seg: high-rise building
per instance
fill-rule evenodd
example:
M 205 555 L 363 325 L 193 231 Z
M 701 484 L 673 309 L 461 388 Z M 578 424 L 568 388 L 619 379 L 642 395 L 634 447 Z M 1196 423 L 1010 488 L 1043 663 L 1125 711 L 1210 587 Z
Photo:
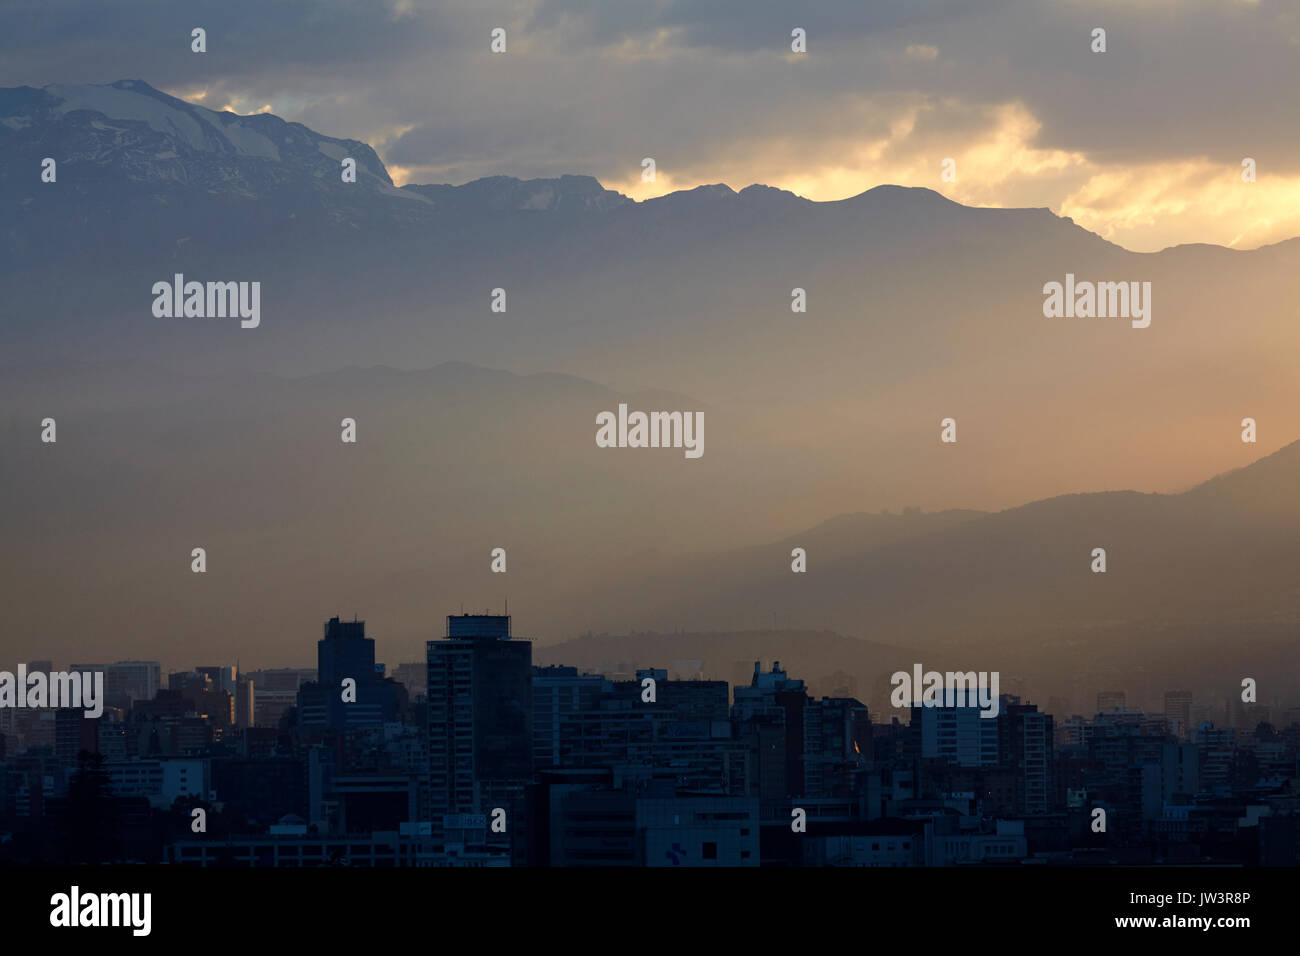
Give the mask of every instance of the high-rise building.
M 396 682 L 383 676 L 383 666 L 375 663 L 375 640 L 365 637 L 365 623 L 361 621 L 345 622 L 336 617 L 325 623 L 324 636 L 318 643 L 318 681 L 301 685 L 298 691 L 298 724 L 305 729 L 328 729 L 339 732 L 380 725 L 397 719 L 406 698 L 404 689 Z M 346 680 L 354 681 L 353 685 L 343 686 Z
M 1053 775 L 1054 723 L 1051 714 L 1039 712 L 1036 705 L 1016 703 L 1006 697 L 997 720 L 1000 736 L 999 746 L 1002 762 L 1013 770 L 1017 789 L 1015 805 L 1018 812 L 1029 814 L 1046 814 L 1051 808 L 1053 789 Z
M 485 814 L 516 801 L 530 781 L 533 767 L 532 643 L 511 638 L 510 616 L 488 615 L 448 616 L 446 638 L 426 642 L 429 766 L 426 812 L 436 829 L 445 814 Z
M 1100 691 L 1097 695 L 1097 713 L 1107 713 L 1126 710 L 1126 691 Z
M 275 729 L 286 712 L 297 705 L 298 690 L 302 685 L 317 680 L 317 671 L 313 668 L 278 668 L 250 672 L 247 676 L 250 683 L 256 685 L 256 695 L 253 701 L 253 726 Z
M 846 797 L 853 792 L 855 771 L 864 767 L 871 754 L 871 726 L 867 707 L 855 698 L 825 698 L 809 701 L 804 709 L 803 736 L 803 778 L 801 795 L 811 798 Z
M 135 702 L 152 700 L 162 686 L 161 677 L 161 663 L 154 661 L 119 661 L 104 667 L 105 704 L 128 711 Z
M 196 668 L 194 672 L 208 676 L 212 680 L 215 687 L 234 695 L 236 690 L 237 679 L 236 668 L 232 665 L 224 665 L 220 666 L 201 666 Z
M 374 640 L 365 636 L 365 621 L 345 622 L 336 617 L 326 622 L 323 638 L 318 643 L 318 682 L 328 685 L 335 685 L 345 678 L 357 678 L 376 673 Z
M 254 681 L 249 678 L 241 676 L 237 681 L 235 704 L 235 723 L 238 728 L 250 728 L 255 725 L 256 703 Z
M 991 767 L 999 764 L 999 719 L 981 716 L 984 711 L 978 706 L 913 706 L 912 711 L 912 726 L 919 729 L 920 756 L 927 759 L 944 758 L 961 767 Z
M 1163 745 L 1161 758 L 1162 774 L 1162 800 L 1166 803 L 1172 803 L 1176 799 L 1188 800 L 1196 793 L 1199 783 L 1199 750 L 1195 743 L 1169 741 Z
M 537 667 L 532 670 L 534 770 L 607 768 L 624 786 L 669 785 L 695 793 L 747 795 L 754 764 L 748 745 L 734 737 L 728 715 L 728 688 L 724 681 L 670 680 L 666 669 L 646 668 L 638 670 L 634 681 L 611 680 L 596 674 L 579 674 L 575 667 Z M 652 695 L 647 679 L 655 681 Z
M 732 717 L 742 736 L 751 738 L 758 751 L 759 795 L 769 803 L 801 794 L 804 784 L 804 712 L 809 700 L 804 682 L 800 679 L 791 679 L 775 660 L 769 672 L 762 672 L 760 662 L 755 661 L 750 685 L 734 687 Z
M 1187 740 L 1193 730 L 1192 717 L 1193 697 L 1191 692 L 1186 690 L 1171 690 L 1164 693 L 1164 716 L 1171 721 L 1171 731 L 1182 739 Z
M 101 721 L 97 718 L 88 718 L 85 710 L 80 708 L 68 708 L 55 710 L 55 757 L 69 766 L 76 766 L 81 751 L 87 751 L 93 753 L 98 751 L 98 728 Z
M 533 706 L 533 727 L 534 769 L 588 766 L 594 757 L 605 757 L 604 745 L 602 702 L 612 691 L 613 684 L 601 675 L 579 673 L 577 668 L 568 666 L 535 667 L 532 680 Z
M 222 689 L 210 674 L 197 671 L 170 673 L 167 688 L 179 694 L 188 703 L 195 714 L 210 720 L 218 727 L 230 727 L 234 720 L 234 698 L 230 693 Z
M 1201 789 L 1221 794 L 1230 791 L 1234 767 L 1235 749 L 1235 730 L 1231 728 L 1216 728 L 1211 722 L 1204 722 L 1195 729 L 1195 740 Z
M 78 674 L 86 673 L 93 674 L 97 672 L 104 672 L 107 668 L 102 664 L 79 664 L 75 663 L 69 665 L 68 672 Z M 35 669 L 35 662 L 29 666 L 29 671 Z M 38 662 L 47 664 L 50 662 Z
M 239 673 L 236 665 L 223 665 L 221 666 L 203 666 L 196 668 L 196 672 L 210 677 L 218 688 L 230 694 L 234 702 L 234 725 L 241 728 L 254 726 L 254 698 L 252 681 Z

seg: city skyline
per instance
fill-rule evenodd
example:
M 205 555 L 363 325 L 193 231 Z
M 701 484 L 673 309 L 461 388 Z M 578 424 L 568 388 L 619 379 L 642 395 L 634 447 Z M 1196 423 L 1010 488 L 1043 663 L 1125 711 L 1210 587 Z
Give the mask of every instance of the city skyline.
M 1161 713 L 1134 711 L 1121 691 L 1100 693 L 1092 717 L 1061 717 L 1007 692 L 992 720 L 977 704 L 917 701 L 879 713 L 859 700 L 852 681 L 823 697 L 779 663 L 754 662 L 748 682 L 687 678 L 653 666 L 604 677 L 564 665 L 533 665 L 530 642 L 515 638 L 508 615 L 448 615 L 445 636 L 429 641 L 423 692 L 397 693 L 378 667 L 363 622 L 326 621 L 316 669 L 299 671 L 292 704 L 253 720 L 256 673 L 215 666 L 173 673 L 162 690 L 157 665 L 138 661 L 114 682 L 113 712 L 92 720 L 76 710 L 48 710 L 50 727 L 30 712 L 0 711 L 0 785 L 11 853 L 24 853 L 39 802 L 23 782 L 37 765 L 56 780 L 45 814 L 60 819 L 63 784 L 105 813 L 170 814 L 174 824 L 163 844 L 130 830 L 95 842 L 91 850 L 193 865 L 452 865 L 798 865 L 937 866 L 1034 860 L 1062 865 L 1093 865 L 1097 854 L 1130 862 L 1196 862 L 1293 863 L 1295 828 L 1258 822 L 1294 803 L 1286 782 L 1300 767 L 1300 701 L 1292 701 L 1287 726 L 1272 727 L 1267 707 L 1246 704 L 1216 724 L 1188 690 L 1167 690 Z M 176 824 L 186 814 L 203 825 L 186 837 Z M 274 789 L 253 785 L 265 773 L 278 781 Z M 968 822 L 950 829 L 953 812 Z M 1219 832 L 1232 819 L 1235 836 Z
M 1278 880 L 1300 863 L 1300 376 L 1299 9 L 1293 0 L 807 0 L 201 0 L 106 7 L 83 0 L 11 0 L 0 7 L 0 534 L 0 869 L 8 873 L 6 933 L 116 937 L 382 944 L 412 911 L 424 936 L 635 940 L 650 933 L 733 947 L 739 918 L 770 934 L 848 924 L 885 943 L 993 927 L 1030 942 L 1158 928 L 1202 932 L 1286 926 Z M 718 906 L 712 870 L 727 870 L 746 903 Z

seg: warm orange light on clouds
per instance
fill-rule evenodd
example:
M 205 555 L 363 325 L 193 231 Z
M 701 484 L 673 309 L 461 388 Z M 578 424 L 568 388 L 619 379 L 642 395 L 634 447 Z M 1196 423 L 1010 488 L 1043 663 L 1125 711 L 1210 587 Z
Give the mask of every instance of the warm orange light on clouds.
M 1198 236 L 1199 240 L 1245 250 L 1300 235 L 1300 177 L 1286 177 L 1259 172 L 1256 183 L 1243 182 L 1240 167 L 1226 166 L 1201 159 L 1175 164 L 1158 164 L 1095 172 L 1084 185 L 1065 198 L 1059 212 L 1075 219 L 1081 225 L 1130 249 L 1156 249 L 1186 241 L 1186 236 Z
M 1193 241 L 1249 249 L 1300 235 L 1300 172 L 1279 165 L 1296 153 L 1278 145 L 1288 134 L 1240 121 L 1244 106 L 1216 97 L 1201 46 L 1179 57 L 1164 33 L 1176 15 L 1230 38 L 1256 29 L 1294 48 L 1297 19 L 1282 8 L 1264 13 L 1254 0 L 1157 0 L 1104 3 L 1115 35 L 1156 57 L 1137 64 L 1121 45 L 1104 60 L 1069 58 L 1071 49 L 1090 57 L 1083 0 L 1060 4 L 1041 22 L 1008 21 L 988 48 L 999 54 L 988 60 L 970 34 L 927 19 L 895 37 L 866 29 L 872 15 L 853 21 L 865 32 L 857 39 L 808 27 L 808 53 L 791 52 L 788 25 L 775 32 L 724 33 L 708 19 L 625 16 L 612 6 L 535 15 L 546 4 L 527 0 L 503 22 L 509 31 L 509 56 L 488 55 L 485 36 L 475 32 L 477 47 L 449 46 L 437 67 L 476 80 L 432 87 L 422 69 L 414 81 L 398 74 L 377 99 L 354 87 L 297 95 L 292 87 L 239 94 L 205 79 L 174 95 L 235 113 L 273 111 L 335 136 L 357 139 L 374 146 L 396 184 L 461 183 L 487 176 L 549 177 L 587 174 L 638 202 L 706 184 L 769 185 L 818 201 L 842 200 L 882 184 L 928 187 L 964 205 L 1047 208 L 1126 248 L 1146 252 Z M 1146 141 L 1144 111 L 1127 108 L 1136 90 L 1159 107 L 1174 135 L 1158 130 Z M 423 8 L 412 0 L 387 0 L 391 16 L 415 25 Z M 1233 48 L 1245 84 L 1276 90 L 1251 72 L 1255 54 L 1243 57 Z M 1260 153 L 1257 183 L 1242 182 L 1239 163 L 1253 149 Z M 1058 54 L 1070 83 L 1043 92 L 1041 76 L 1055 74 Z M 1043 127 L 1077 115 L 1085 135 Z M 658 162 L 654 182 L 641 180 L 641 158 L 648 155 Z M 1188 102 L 1204 112 L 1205 136 L 1185 113 Z M 1224 143 L 1241 143 L 1242 156 L 1223 155 Z M 1256 112 L 1270 107 L 1264 96 L 1251 102 Z M 1187 71 L 1172 81 L 1167 66 Z M 1083 36 L 1072 49 L 1062 37 Z M 1089 95 L 1072 96 L 1070 82 Z M 956 178 L 943 176 L 949 160 Z
M 1087 166 L 1086 157 L 1082 153 L 1039 149 L 1032 144 L 1040 126 L 1020 104 L 1007 104 L 988 112 L 986 127 L 974 137 L 965 137 L 949 144 L 911 143 L 922 112 L 932 107 L 912 108 L 891 122 L 889 137 L 865 142 L 833 165 L 785 173 L 771 183 L 817 201 L 842 199 L 884 183 L 932 188 L 963 204 L 993 206 L 1031 204 L 1039 184 L 1057 181 Z M 944 181 L 945 160 L 953 160 L 955 181 Z
M 396 186 L 402 186 L 412 182 L 420 183 L 418 178 L 413 178 L 413 170 L 410 168 L 389 164 L 385 164 L 391 179 Z
M 954 138 L 947 144 L 912 142 L 920 119 L 936 104 L 908 107 L 890 121 L 889 135 L 827 150 L 792 141 L 761 142 L 717 162 L 707 174 L 694 165 L 685 171 L 659 170 L 655 182 L 642 184 L 638 171 L 627 177 L 601 177 L 606 186 L 639 200 L 721 181 L 738 190 L 752 183 L 771 185 L 816 201 L 840 200 L 885 183 L 931 188 L 965 205 L 1004 207 L 1045 206 L 1111 241 L 1135 251 L 1153 251 L 1193 240 L 1247 250 L 1300 235 L 1300 178 L 1259 173 L 1256 183 L 1243 182 L 1240 167 L 1198 158 L 1181 162 L 1112 167 L 1091 158 L 1086 152 L 1039 148 L 1035 144 L 1041 125 L 1023 104 L 1009 103 L 987 111 L 983 127 L 976 134 Z M 954 160 L 956 181 L 942 180 L 944 160 Z
M 683 189 L 691 189 L 707 183 L 699 182 L 682 182 L 663 172 L 657 172 L 655 180 L 650 182 L 642 182 L 640 168 L 636 167 L 633 176 L 625 180 L 600 180 L 606 188 L 615 190 L 638 201 L 659 197 Z
M 271 103 L 265 103 L 253 109 L 252 104 L 257 101 L 240 97 L 227 97 L 225 103 L 208 102 L 209 88 L 182 88 L 162 90 L 167 94 L 186 101 L 196 103 L 217 112 L 230 112 L 240 115 L 253 115 L 276 112 Z
M 838 201 L 882 184 L 928 187 L 966 205 L 1002 207 L 1045 206 L 1111 241 L 1134 251 L 1153 251 L 1192 240 L 1247 250 L 1300 235 L 1300 178 L 1258 170 L 1256 183 L 1242 182 L 1240 165 L 1226 165 L 1201 157 L 1170 163 L 1109 165 L 1079 150 L 1046 149 L 1036 145 L 1042 125 L 1023 103 L 1011 102 L 978 110 L 952 98 L 915 98 L 877 102 L 867 97 L 846 107 L 846 127 L 880 125 L 881 135 L 853 138 L 846 134 L 817 138 L 773 134 L 696 159 L 684 167 L 658 166 L 654 181 L 642 182 L 639 157 L 615 173 L 592 171 L 605 186 L 640 201 L 707 184 L 725 183 L 737 190 L 756 182 L 785 189 L 815 201 Z M 387 163 L 394 184 L 457 181 L 435 167 Z M 272 112 L 271 103 L 252 110 L 248 102 L 234 99 L 220 106 L 208 102 L 208 89 L 176 90 L 180 98 L 241 114 Z M 381 154 L 414 127 L 404 123 L 379 127 L 361 135 Z M 937 134 L 954 115 L 969 120 L 973 113 L 977 121 L 958 134 Z M 933 47 L 908 47 L 907 58 L 929 61 L 938 55 Z M 943 179 L 944 162 L 954 162 L 955 181 Z

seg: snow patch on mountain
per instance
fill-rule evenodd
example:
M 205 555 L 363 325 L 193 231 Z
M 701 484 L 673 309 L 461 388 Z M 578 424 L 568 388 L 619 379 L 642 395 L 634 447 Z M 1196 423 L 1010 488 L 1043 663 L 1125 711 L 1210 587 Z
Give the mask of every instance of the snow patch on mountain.
M 556 201 L 556 191 L 548 185 L 539 189 L 526 198 L 520 205 L 519 209 L 530 210 L 546 210 L 552 208 Z
M 236 120 L 230 121 L 211 111 L 201 108 L 196 108 L 196 113 L 227 139 L 237 152 L 246 155 L 280 161 L 281 157 L 278 147 L 268 138 L 243 125 Z
M 179 138 L 195 149 L 204 149 L 205 137 L 201 126 L 193 117 L 180 110 L 172 108 L 153 98 L 111 86 L 71 85 L 55 84 L 44 87 L 46 92 L 62 101 L 55 109 L 60 114 L 81 110 L 96 112 L 110 118 L 145 122 L 156 131 Z
M 267 137 L 249 128 L 238 120 L 202 107 L 188 104 L 186 109 L 175 108 L 157 97 L 135 90 L 130 80 L 120 84 L 107 86 L 55 84 L 44 87 L 46 92 L 61 101 L 54 109 L 60 114 L 83 110 L 99 113 L 110 119 L 144 122 L 157 132 L 178 138 L 195 150 L 211 149 L 211 144 L 200 120 L 225 140 L 237 154 L 277 161 L 281 159 L 278 147 Z

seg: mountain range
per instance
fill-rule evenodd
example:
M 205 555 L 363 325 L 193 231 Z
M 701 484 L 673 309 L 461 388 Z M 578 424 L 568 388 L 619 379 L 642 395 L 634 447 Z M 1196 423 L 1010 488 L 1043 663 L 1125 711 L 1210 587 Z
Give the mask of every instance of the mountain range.
M 2 565 L 14 627 L 9 656 L 99 640 L 104 648 L 188 662 L 189 647 L 220 647 L 262 663 L 304 660 L 322 618 L 359 611 L 395 659 L 414 659 L 444 612 L 513 600 L 520 629 L 552 642 L 575 634 L 780 629 L 789 634 L 833 632 L 885 646 L 1000 657 L 1008 671 L 1040 675 L 1063 667 L 1188 668 L 1188 680 L 1212 680 L 1225 643 L 1265 668 L 1295 634 L 1300 417 L 1293 304 L 1300 292 L 1300 239 L 1247 252 L 1197 245 L 1133 254 L 1044 209 L 966 208 L 928 189 L 881 186 L 840 202 L 812 202 L 773 187 L 710 185 L 636 203 L 586 176 L 397 187 L 374 149 L 268 115 L 220 113 L 133 81 L 0 90 L 0 468 Z M 705 411 L 706 454 L 594 447 L 596 413 L 628 406 Z M 154 317 L 150 287 L 179 273 L 192 280 L 261 282 L 263 320 L 256 330 L 221 320 Z M 1064 278 L 1152 282 L 1152 323 L 1043 317 L 1043 284 Z M 194 546 L 209 548 L 207 576 L 188 570 Z M 809 573 L 790 573 L 790 548 L 807 548 Z M 509 551 L 507 575 L 488 571 L 491 548 Z M 38 442 L 44 417 L 58 420 L 57 445 Z M 357 445 L 339 442 L 342 418 L 358 421 Z M 1243 417 L 1259 422 L 1259 444 L 1240 441 Z M 1092 548 L 1107 548 L 1108 572 L 1090 572 Z M 957 420 L 958 442 L 939 441 L 943 418 Z M 791 311 L 793 289 L 806 291 L 807 312 Z M 41 181 L 44 158 L 57 161 L 56 181 Z M 356 160 L 355 184 L 339 175 L 347 157 Z M 490 309 L 496 288 L 506 290 L 506 312 Z

